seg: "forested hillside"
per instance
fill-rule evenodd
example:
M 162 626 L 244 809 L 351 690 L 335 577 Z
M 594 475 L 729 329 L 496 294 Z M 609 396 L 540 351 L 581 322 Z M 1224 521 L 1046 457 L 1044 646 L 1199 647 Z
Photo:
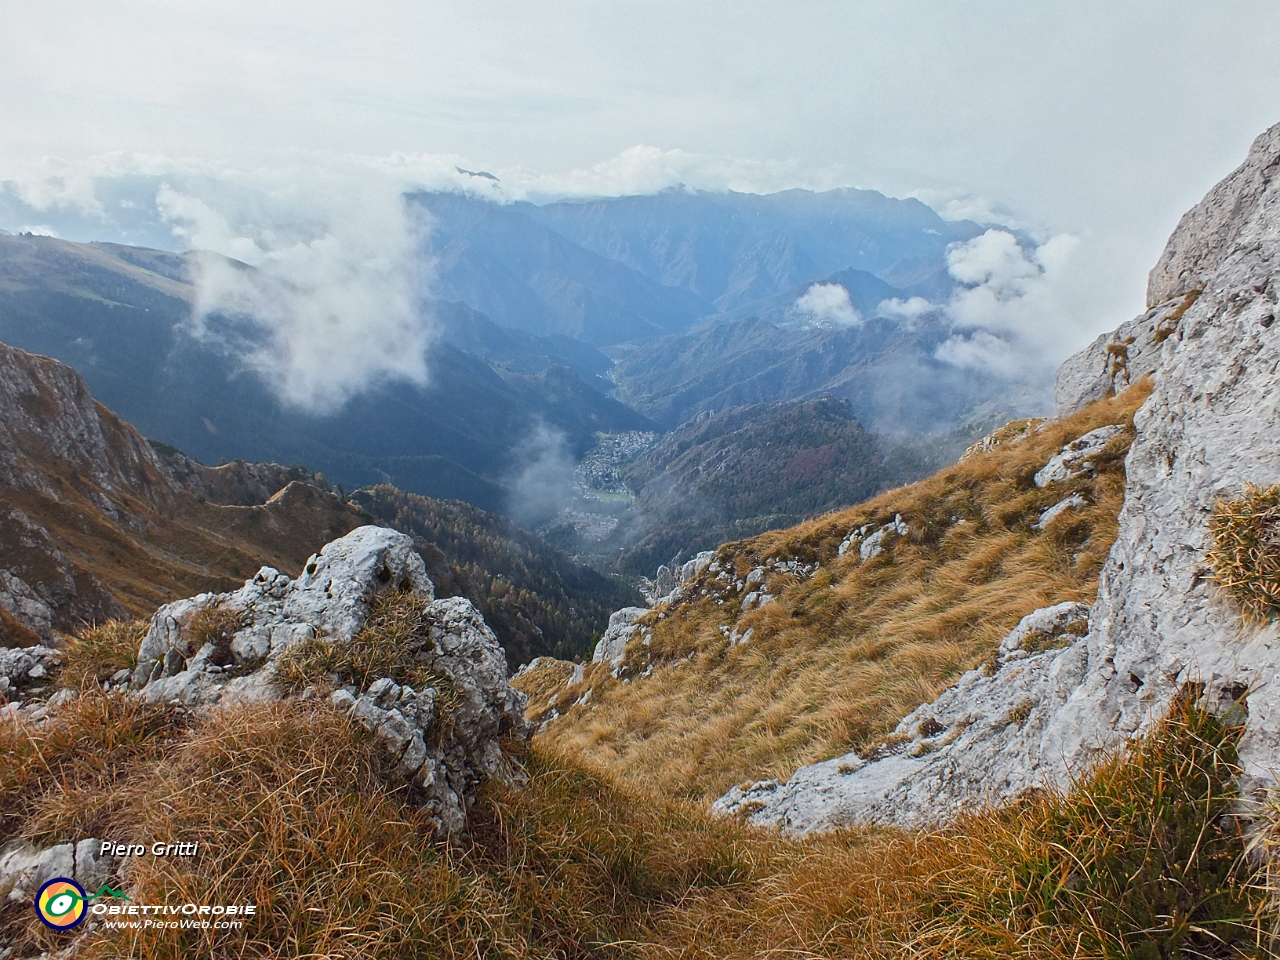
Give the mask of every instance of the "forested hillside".
M 617 535 L 626 546 L 614 567 L 631 575 L 650 575 L 660 563 L 769 530 L 790 526 L 806 518 L 863 500 L 882 490 L 918 479 L 957 456 L 967 443 L 965 434 L 937 438 L 931 446 L 873 436 L 854 418 L 848 402 L 827 396 L 803 403 L 776 403 L 703 413 L 664 436 L 625 470 L 625 481 L 636 493 L 635 507 Z

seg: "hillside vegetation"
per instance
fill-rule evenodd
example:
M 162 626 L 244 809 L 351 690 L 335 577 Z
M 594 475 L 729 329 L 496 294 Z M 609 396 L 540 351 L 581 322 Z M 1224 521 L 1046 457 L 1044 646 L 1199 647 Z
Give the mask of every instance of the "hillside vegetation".
M 994 654 L 999 642 L 1024 615 L 1064 600 L 1091 601 L 1117 528 L 1133 413 L 1151 391 L 1146 381 L 1061 421 L 1016 421 L 984 440 L 956 464 L 925 480 L 795 527 L 724 546 L 676 600 L 644 615 L 616 679 L 606 664 L 591 664 L 576 684 L 569 665 L 545 661 L 514 682 L 531 695 L 529 717 L 545 724 L 540 742 L 612 773 L 632 789 L 708 801 L 740 781 L 787 776 L 798 766 L 856 750 L 871 753 L 903 716 Z M 1109 423 L 1123 428 L 1092 460 L 1092 472 L 1037 488 L 1033 476 L 1070 441 Z M 907 534 L 881 533 L 883 552 L 863 560 L 859 545 L 899 519 Z M 1037 530 L 1043 512 L 1074 494 L 1083 501 Z
M 109 930 L 91 921 L 75 955 L 88 958 L 324 957 L 329 958 L 755 958 L 769 956 L 852 958 L 1266 957 L 1275 917 L 1232 810 L 1240 727 L 1202 711 L 1189 695 L 1149 735 L 1080 780 L 1070 795 L 1046 795 L 960 821 L 942 832 L 844 831 L 800 842 L 709 815 L 694 804 L 634 792 L 543 745 L 524 757 L 530 781 L 522 790 L 488 789 L 471 816 L 468 837 L 453 845 L 430 839 L 424 813 L 407 787 L 396 788 L 368 735 L 324 701 L 248 704 L 196 713 L 102 691 L 90 682 L 75 699 L 50 708 L 52 723 L 0 722 L 0 845 L 21 837 L 45 843 L 104 835 L 123 843 L 178 837 L 200 843 L 200 857 L 130 857 L 120 878 L 135 904 L 254 903 L 258 911 L 241 930 L 159 929 Z M 0 938 L 21 956 L 65 947 L 67 936 L 44 929 L 26 902 L 0 901 Z
M 649 575 L 661 563 L 770 530 L 786 527 L 924 476 L 958 456 L 967 443 L 957 435 L 934 438 L 930 449 L 916 441 L 873 436 L 856 420 L 848 402 L 825 396 L 810 401 L 770 403 L 701 414 L 664 436 L 624 469 L 625 482 L 636 492 L 635 507 L 614 537 L 626 546 L 611 567 L 630 576 Z

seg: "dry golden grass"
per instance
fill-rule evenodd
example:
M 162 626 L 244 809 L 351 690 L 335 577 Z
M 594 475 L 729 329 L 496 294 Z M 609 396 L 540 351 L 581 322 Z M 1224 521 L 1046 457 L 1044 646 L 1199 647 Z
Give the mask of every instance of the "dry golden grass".
M 424 664 L 418 655 L 427 641 L 426 600 L 408 591 L 377 595 L 372 601 L 366 625 L 349 641 L 320 636 L 306 640 L 289 649 L 277 661 L 276 681 L 287 691 L 297 692 L 311 684 L 324 689 L 351 682 L 362 688 L 383 677 L 421 689 L 432 686 L 437 692 L 442 713 L 447 711 L 454 695 L 452 680 Z
M 1244 864 L 1244 840 L 1232 816 L 1238 729 L 1184 703 L 1127 754 L 1115 757 L 1065 795 L 1045 795 L 963 820 L 943 832 L 849 831 L 799 842 L 714 817 L 689 802 L 638 796 L 568 757 L 537 749 L 529 758 L 530 784 L 523 791 L 489 789 L 474 812 L 466 843 L 451 847 L 432 839 L 408 789 L 389 787 L 377 751 L 347 719 L 323 705 L 292 702 L 223 709 L 168 738 L 144 733 L 145 749 L 121 753 L 159 715 L 126 711 L 123 702 L 88 693 L 63 709 L 79 738 L 53 734 L 4 742 L 4 759 L 17 761 L 23 784 L 39 783 L 46 802 L 84 782 L 66 763 L 91 730 L 120 765 L 107 835 L 125 841 L 181 839 L 201 842 L 199 857 L 132 859 L 124 877 L 132 903 L 253 902 L 259 909 L 242 930 L 91 930 L 78 955 L 93 958 L 586 958 L 907 958 L 1256 957 L 1275 917 Z M 0 912 L 0 934 L 21 946 L 58 948 L 66 937 L 43 931 L 27 904 L 7 904 Z M 67 818 L 56 823 L 56 839 L 75 839 L 103 825 Z
M 187 717 L 173 707 L 153 705 L 122 693 L 106 694 L 92 687 L 68 703 L 51 709 L 52 722 L 43 724 L 20 721 L 0 722 L 0 845 L 12 838 L 42 839 L 80 830 L 88 836 L 108 825 L 110 812 L 121 802 L 116 792 L 137 768 L 161 756 L 169 739 L 184 729 Z
M 1261 622 L 1280 613 L 1280 485 L 1264 488 L 1248 485 L 1240 498 L 1217 501 L 1210 524 L 1214 542 L 1208 557 L 1214 572 L 1213 579 L 1224 588 L 1246 617 Z
M 77 690 L 104 682 L 121 669 L 134 667 L 140 646 L 149 628 L 149 620 L 109 621 L 102 624 L 83 628 L 65 642 L 61 650 L 62 659 L 57 684 Z
M 1124 957 L 1128 958 L 1265 957 L 1277 916 L 1245 855 L 1243 831 L 1232 815 L 1238 767 L 1234 748 L 1241 731 L 1184 701 L 1142 741 L 1104 763 L 1067 794 L 1047 794 L 968 818 L 939 833 L 846 832 L 792 845 L 773 839 L 751 885 L 735 891 L 709 890 L 660 918 L 645 956 L 692 958 L 823 957 L 929 959 L 966 957 L 1011 958 Z
M 1132 438 L 1132 414 L 1151 392 L 1146 381 L 1061 421 L 1019 422 L 997 434 L 998 443 L 917 484 L 894 490 L 856 507 L 722 548 L 719 555 L 742 578 L 757 565 L 793 559 L 820 566 L 807 581 L 782 573 L 770 574 L 764 585 L 777 601 L 741 614 L 742 591 L 729 590 L 708 571 L 695 580 L 685 599 L 644 619 L 653 637 L 647 647 L 633 640 L 628 650 L 629 684 L 615 681 L 601 668 L 587 669 L 582 683 L 565 689 L 562 668 L 550 663 L 522 676 L 516 684 L 531 695 L 530 716 L 538 721 L 563 713 L 540 733 L 541 741 L 610 771 L 638 790 L 707 801 L 741 780 L 788 776 L 797 766 L 877 744 L 905 714 L 984 661 L 1021 617 L 1040 607 L 1067 600 L 1092 601 L 1104 559 L 1114 540 L 1124 487 L 1123 459 Z M 1097 475 L 1035 488 L 1031 478 L 1063 445 L 1098 426 L 1121 423 L 1127 430 L 1094 459 Z M 910 527 L 911 537 L 894 539 L 881 556 L 859 564 L 856 550 L 840 558 L 836 548 L 851 529 L 890 522 L 899 513 Z M 1042 511 L 1075 492 L 1089 503 L 1062 515 L 1041 532 L 1030 529 Z M 753 631 L 750 643 L 731 647 L 724 628 Z M 570 707 L 590 690 L 588 704 Z

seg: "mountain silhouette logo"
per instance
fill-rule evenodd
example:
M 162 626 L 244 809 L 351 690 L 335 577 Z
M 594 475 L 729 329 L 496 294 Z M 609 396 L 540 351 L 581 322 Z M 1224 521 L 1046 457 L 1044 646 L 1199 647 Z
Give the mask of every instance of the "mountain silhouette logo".
M 41 887 L 34 900 L 34 909 L 45 925 L 56 930 L 69 930 L 79 925 L 84 919 L 88 902 L 104 896 L 110 896 L 128 900 L 127 896 L 105 884 L 90 897 L 77 882 L 68 878 L 58 877 L 48 881 Z

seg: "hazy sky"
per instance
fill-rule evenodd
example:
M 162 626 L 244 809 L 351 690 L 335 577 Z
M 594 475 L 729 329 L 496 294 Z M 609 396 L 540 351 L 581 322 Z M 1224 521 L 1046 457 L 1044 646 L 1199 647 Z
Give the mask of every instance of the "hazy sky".
M 0 180 L 87 163 L 115 169 L 205 165 L 214 172 L 342 163 L 361 156 L 410 171 L 469 164 L 533 192 L 629 192 L 684 181 L 696 186 L 767 190 L 791 185 L 876 187 L 894 195 L 914 194 L 952 213 L 992 206 L 1043 234 L 1077 234 L 1082 263 L 1097 265 L 1100 327 L 1128 318 L 1139 305 L 1146 273 L 1180 214 L 1242 159 L 1251 139 L 1280 118 L 1280 10 L 1277 0 L 1003 2 L 800 2 L 653 0 L 575 2 L 386 0 L 339 3 L 320 0 L 42 0 L 7 4 L 0 48 Z

